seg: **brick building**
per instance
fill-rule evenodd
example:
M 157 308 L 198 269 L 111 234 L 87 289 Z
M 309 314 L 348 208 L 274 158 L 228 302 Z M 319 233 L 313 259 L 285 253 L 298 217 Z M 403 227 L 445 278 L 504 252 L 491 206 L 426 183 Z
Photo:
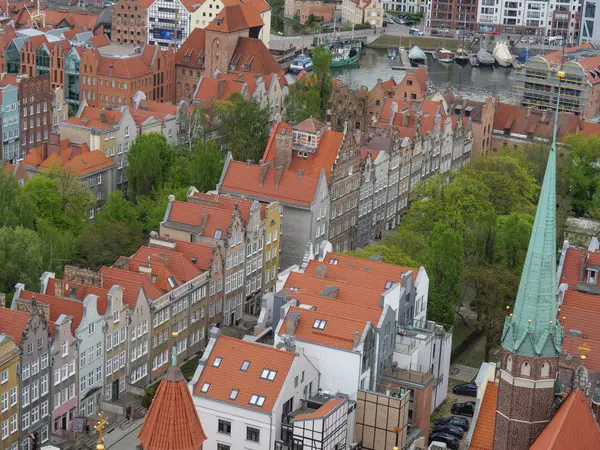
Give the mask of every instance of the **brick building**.
M 190 100 L 193 96 L 196 90 L 197 84 L 205 68 L 205 30 L 200 28 L 195 28 L 177 51 L 175 56 L 176 72 L 176 100 Z
M 147 19 L 147 9 L 152 4 L 152 0 L 120 0 L 113 6 L 111 14 L 112 18 L 111 35 L 112 42 L 116 44 L 135 44 L 143 46 L 147 43 L 148 32 Z

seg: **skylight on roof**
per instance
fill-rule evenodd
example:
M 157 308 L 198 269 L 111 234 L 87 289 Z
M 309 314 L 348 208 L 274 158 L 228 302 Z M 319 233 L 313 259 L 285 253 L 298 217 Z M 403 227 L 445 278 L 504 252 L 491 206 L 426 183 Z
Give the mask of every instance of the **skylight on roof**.
M 241 371 L 246 372 L 248 369 L 250 365 L 250 361 L 244 360 L 242 364 L 240 369 Z
M 315 320 L 312 327 L 320 330 L 324 330 L 325 327 L 327 322 L 326 320 L 316 319 Z
M 222 230 L 218 229 L 215 230 L 214 239 L 220 240 L 222 236 Z
M 177 280 L 176 282 L 174 275 L 173 277 L 172 275 L 167 278 L 170 287 L 173 289 L 178 286 Z
M 211 384 L 207 382 L 206 382 L 202 385 L 201 390 L 202 393 L 207 393 L 209 389 Z
M 299 288 L 294 286 L 290 286 L 292 287 L 289 287 L 289 290 L 293 292 L 298 292 L 299 290 Z
M 333 265 L 337 265 L 339 264 L 339 260 L 338 259 L 330 258 L 329 261 L 329 263 Z
M 386 281 L 384 289 L 386 290 L 391 288 L 393 284 L 393 282 L 388 280 L 389 281 Z
M 266 399 L 266 397 L 253 394 L 250 399 L 249 404 L 258 406 L 262 407 L 263 406 Z
M 239 390 L 235 389 L 233 389 L 230 394 L 229 397 L 230 400 L 235 400 L 237 397 L 239 393 Z
M 213 367 L 219 367 L 223 359 L 222 357 L 217 356 L 213 362 Z
M 271 381 L 273 381 L 276 375 L 276 371 L 264 368 L 262 372 L 260 377 L 261 379 L 265 379 Z

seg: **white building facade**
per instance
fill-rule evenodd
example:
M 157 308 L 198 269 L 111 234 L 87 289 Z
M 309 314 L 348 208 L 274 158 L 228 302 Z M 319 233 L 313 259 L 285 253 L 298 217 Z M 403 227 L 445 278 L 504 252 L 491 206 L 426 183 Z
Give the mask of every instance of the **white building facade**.
M 148 30 L 148 43 L 158 45 L 164 48 L 173 43 L 178 49 L 192 31 L 192 17 L 193 9 L 189 8 L 180 1 L 156 0 L 147 8 Z M 177 36 L 175 37 L 174 29 L 177 29 Z

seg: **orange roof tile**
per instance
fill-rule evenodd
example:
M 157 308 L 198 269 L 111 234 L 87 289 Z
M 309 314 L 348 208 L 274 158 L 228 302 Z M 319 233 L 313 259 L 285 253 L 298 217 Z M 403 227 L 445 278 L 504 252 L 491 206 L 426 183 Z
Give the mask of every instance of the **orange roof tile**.
M 469 448 L 473 450 L 492 450 L 495 430 L 496 412 L 496 408 L 498 397 L 498 387 L 493 381 L 488 381 L 477 419 Z
M 16 345 L 20 345 L 23 333 L 28 324 L 30 313 L 4 308 L 2 304 L 0 307 L 0 332 L 8 336 L 12 337 Z
M 327 271 L 331 267 L 332 272 L 339 268 L 359 270 L 378 275 L 395 282 L 400 283 L 402 274 L 412 270 L 412 278 L 414 284 L 418 275 L 419 269 L 396 265 L 379 261 L 357 257 L 339 253 L 328 253 L 325 257 L 324 262 L 330 265 Z M 348 282 L 353 281 L 349 278 L 355 278 L 357 272 L 348 272 Z M 314 268 L 318 267 L 319 263 L 315 261 L 311 261 L 308 268 Z M 335 260 L 335 265 L 331 260 Z
M 600 137 L 600 124 L 584 121 L 581 125 L 581 130 L 583 134 L 586 138 L 592 135 L 595 136 Z
M 350 319 L 366 322 L 369 321 L 376 327 L 378 324 L 382 314 L 381 309 L 372 305 L 364 305 L 359 302 L 350 300 L 346 298 L 330 298 L 321 296 L 317 293 L 295 292 L 290 292 L 290 297 L 298 301 L 298 305 L 303 305 L 306 307 L 313 307 L 317 311 L 332 315 L 339 314 L 340 308 L 343 308 L 345 316 Z M 346 295 L 355 292 L 352 288 L 348 289 L 344 288 Z
M 221 186 L 220 190 L 227 193 L 239 194 L 265 202 L 274 201 L 307 207 L 315 200 L 319 181 L 318 176 L 306 176 L 298 177 L 297 173 L 285 170 L 277 186 L 276 169 L 268 168 L 264 180 L 261 184 L 261 167 L 252 163 L 249 167 L 246 163 L 230 161 Z
M 66 163 L 64 165 L 65 168 L 77 176 L 83 176 L 102 170 L 106 169 L 114 165 L 114 162 L 108 158 L 100 151 L 94 151 L 79 154 L 75 156 Z
M 3 171 L 8 175 L 12 175 L 15 169 L 15 166 L 5 161 L 3 163 Z
M 175 55 L 175 60 L 176 64 L 194 67 L 200 70 L 204 69 L 205 43 L 205 30 L 201 28 L 194 28 L 193 30 L 177 51 Z
M 292 160 L 288 171 L 296 173 L 300 170 L 304 170 L 304 176 L 308 176 L 319 177 L 322 169 L 324 169 L 328 180 L 331 178 L 333 165 L 337 158 L 344 137 L 344 133 L 325 130 L 322 133 L 317 150 L 313 153 L 309 154 L 307 158 L 302 158 L 294 151 L 292 155 Z M 284 128 L 287 135 L 291 135 L 293 129 L 297 129 L 286 123 L 280 122 L 273 130 L 262 160 L 266 162 L 275 161 L 276 155 L 276 141 L 275 136 L 282 134 Z M 310 128 L 317 126 L 318 121 L 305 125 Z
M 170 366 L 164 378 L 160 383 L 137 437 L 145 450 L 198 450 L 207 438 L 202 426 L 186 381 L 180 369 L 176 366 Z
M 194 94 L 194 100 L 200 103 L 208 106 L 213 104 L 219 100 L 227 100 L 233 93 L 248 94 L 243 92 L 246 85 L 243 81 L 230 79 L 219 79 L 211 77 L 203 76 L 199 81 L 197 88 Z
M 283 74 L 281 67 L 264 43 L 259 39 L 240 37 L 237 42 L 230 64 L 230 71 L 242 73 L 241 72 L 263 74 Z
M 335 398 L 327 401 L 319 408 L 315 411 L 311 413 L 307 413 L 299 414 L 293 417 L 293 421 L 299 421 L 319 419 L 327 417 L 331 413 L 336 410 L 339 406 L 346 401 L 342 398 Z
M 280 334 L 285 334 L 287 330 L 287 323 L 290 319 L 290 312 L 297 312 L 300 318 L 294 334 L 297 340 L 314 343 L 320 345 L 346 350 L 352 350 L 354 347 L 354 342 L 355 332 L 362 336 L 366 325 L 366 320 L 358 320 L 349 318 L 343 311 L 336 314 L 327 313 L 323 311 L 291 307 L 285 320 L 280 330 Z M 326 321 L 325 328 L 321 330 L 313 326 L 316 320 Z
M 84 309 L 82 302 L 75 300 L 70 300 L 50 295 L 35 293 L 35 298 L 38 303 L 50 306 L 49 307 L 49 320 L 52 322 L 56 322 L 62 313 L 72 318 L 72 328 L 74 332 L 77 329 L 82 319 Z M 20 298 L 27 300 L 31 300 L 34 294 L 32 291 L 21 291 Z
M 104 314 L 108 305 L 108 300 L 107 295 L 109 290 L 90 285 L 86 285 L 70 281 L 61 280 L 63 284 L 63 298 L 68 299 L 75 299 L 79 301 L 83 301 L 87 295 L 95 295 L 97 298 L 97 309 L 99 314 Z M 53 296 L 57 296 L 56 289 L 56 279 L 49 278 L 46 290 L 46 295 Z
M 530 450 L 548 450 L 579 449 L 596 449 L 600 448 L 600 429 L 594 418 L 586 400 L 584 396 L 578 388 L 575 388 L 561 404 L 559 408 L 552 418 L 530 448 Z
M 265 412 L 271 412 L 279 396 L 295 358 L 294 353 L 259 344 L 219 335 L 203 369 L 200 377 L 194 388 L 194 395 L 200 396 Z M 253 405 L 248 403 L 253 395 L 265 397 L 263 406 Z M 262 379 L 261 374 L 265 368 L 276 372 L 273 380 Z M 240 370 L 244 361 L 248 361 L 249 365 L 246 371 Z M 209 383 L 208 392 L 201 392 L 205 383 Z M 237 396 L 232 400 L 232 390 L 238 390 Z M 214 363 L 217 357 L 222 359 L 216 368 Z
M 230 33 L 256 27 L 260 27 L 264 25 L 259 12 L 253 4 L 249 3 L 238 3 L 226 5 L 206 28 L 206 30 L 216 31 L 226 33 Z
M 197 204 L 178 201 L 172 201 L 170 212 L 167 222 L 176 223 L 202 228 L 202 235 L 209 238 L 215 238 L 217 229 L 221 231 L 221 238 L 216 240 L 221 240 L 225 238 L 225 234 L 232 221 L 232 212 Z
M 138 250 L 129 260 L 136 260 L 142 263 L 149 261 L 147 260 L 153 261 L 162 262 L 177 278 L 186 282 L 200 275 L 200 270 L 179 252 L 142 246 Z
M 149 277 L 143 274 L 111 267 L 103 267 L 99 270 L 103 278 L 103 286 L 110 287 L 117 285 L 123 287 L 123 302 L 132 308 L 135 308 L 137 297 L 140 287 L 144 289 L 144 293 L 149 300 L 156 300 L 164 294 L 157 286 L 153 284 Z
M 192 202 L 199 202 L 199 204 L 206 204 L 206 205 L 233 212 L 237 208 L 240 212 L 241 216 L 245 223 L 248 223 L 250 219 L 250 211 L 254 201 L 250 199 L 244 199 L 222 194 L 215 194 L 203 193 L 195 190 L 192 195 Z M 261 219 L 264 219 L 266 206 L 263 202 L 260 206 Z
M 196 258 L 196 266 L 204 270 L 210 269 L 214 247 L 207 244 L 195 243 L 167 238 L 161 238 L 175 242 L 176 247 L 176 251 L 184 255 L 190 262 L 192 258 Z

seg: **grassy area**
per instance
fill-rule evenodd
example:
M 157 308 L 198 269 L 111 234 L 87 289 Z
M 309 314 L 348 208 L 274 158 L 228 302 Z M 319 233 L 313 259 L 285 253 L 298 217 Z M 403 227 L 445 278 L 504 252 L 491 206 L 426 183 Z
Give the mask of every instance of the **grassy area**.
M 423 50 L 435 50 L 439 47 L 443 47 L 449 50 L 454 51 L 460 46 L 462 42 L 461 40 L 445 38 L 418 36 L 408 36 L 382 35 L 368 45 L 373 48 L 378 48 L 387 49 L 391 47 L 397 47 L 402 46 L 406 48 L 410 48 L 415 45 L 419 46 Z

